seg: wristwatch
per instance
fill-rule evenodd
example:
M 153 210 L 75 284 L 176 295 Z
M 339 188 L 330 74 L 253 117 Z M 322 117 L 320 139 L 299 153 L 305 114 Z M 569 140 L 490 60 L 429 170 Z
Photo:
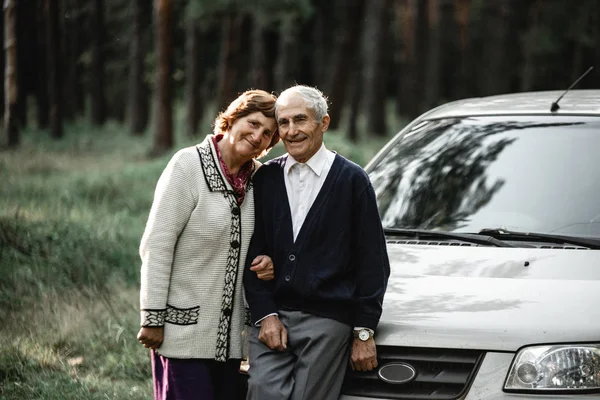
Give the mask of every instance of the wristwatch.
M 374 332 L 372 330 L 368 329 L 360 329 L 356 330 L 353 330 L 353 334 L 354 338 L 356 338 L 364 342 L 368 341 L 368 340 L 374 336 Z

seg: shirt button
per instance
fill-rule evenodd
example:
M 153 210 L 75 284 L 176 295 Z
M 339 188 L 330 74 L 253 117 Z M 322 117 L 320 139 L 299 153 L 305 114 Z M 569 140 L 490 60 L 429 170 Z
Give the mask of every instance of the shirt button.
M 232 209 L 232 214 L 235 215 L 240 215 L 240 209 L 239 207 L 235 207 L 233 208 Z
M 231 316 L 232 314 L 232 310 L 231 308 L 227 308 L 223 310 L 223 314 L 226 316 Z
M 235 240 L 231 242 L 231 247 L 235 249 L 239 248 L 240 247 L 240 243 L 236 240 Z
M 296 258 L 294 254 L 292 254 L 289 256 L 289 260 L 291 261 L 295 261 Z
M 291 278 L 290 275 L 286 275 L 285 277 L 285 281 L 288 282 L 292 279 Z

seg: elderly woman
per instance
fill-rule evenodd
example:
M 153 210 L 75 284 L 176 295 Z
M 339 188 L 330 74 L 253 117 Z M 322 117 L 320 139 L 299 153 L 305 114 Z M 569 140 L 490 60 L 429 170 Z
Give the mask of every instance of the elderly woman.
M 214 135 L 209 135 L 201 144 L 180 150 L 173 156 L 158 181 L 150 214 L 140 245 L 140 254 L 142 259 L 140 304 L 141 308 L 141 327 L 137 339 L 151 351 L 155 399 L 234 399 L 242 349 L 245 310 L 242 277 L 248 247 L 254 228 L 254 202 L 251 178 L 260 164 L 256 159 L 266 154 L 279 140 L 275 118 L 275 96 L 260 90 L 250 90 L 240 95 L 215 120 Z M 273 279 L 273 265 L 268 257 L 259 256 L 254 261 L 254 270 L 261 279 Z

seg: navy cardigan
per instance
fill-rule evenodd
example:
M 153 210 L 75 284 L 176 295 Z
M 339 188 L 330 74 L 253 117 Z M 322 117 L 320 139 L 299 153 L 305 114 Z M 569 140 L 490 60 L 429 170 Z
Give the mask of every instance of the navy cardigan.
M 283 174 L 286 156 L 275 159 L 262 166 L 254 176 L 254 190 L 256 214 L 255 230 L 248 253 L 244 278 L 246 296 L 254 323 L 269 314 L 276 313 L 279 309 L 298 310 L 315 315 L 334 319 L 350 325 L 376 329 L 382 310 L 382 303 L 389 275 L 389 260 L 374 191 L 367 175 L 362 168 L 336 153 L 332 167 L 294 242 L 291 215 Z M 259 280 L 254 272 L 247 271 L 256 255 L 267 254 L 273 259 L 275 269 L 275 280 L 266 282 Z

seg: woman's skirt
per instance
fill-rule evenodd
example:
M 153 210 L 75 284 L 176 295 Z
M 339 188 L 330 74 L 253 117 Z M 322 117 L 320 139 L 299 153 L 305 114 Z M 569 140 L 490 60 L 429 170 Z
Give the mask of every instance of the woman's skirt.
M 240 360 L 230 360 L 224 363 L 208 359 L 178 359 L 163 357 L 151 349 L 151 357 L 155 400 L 230 400 L 245 399 L 245 390 L 242 377 L 239 372 Z

